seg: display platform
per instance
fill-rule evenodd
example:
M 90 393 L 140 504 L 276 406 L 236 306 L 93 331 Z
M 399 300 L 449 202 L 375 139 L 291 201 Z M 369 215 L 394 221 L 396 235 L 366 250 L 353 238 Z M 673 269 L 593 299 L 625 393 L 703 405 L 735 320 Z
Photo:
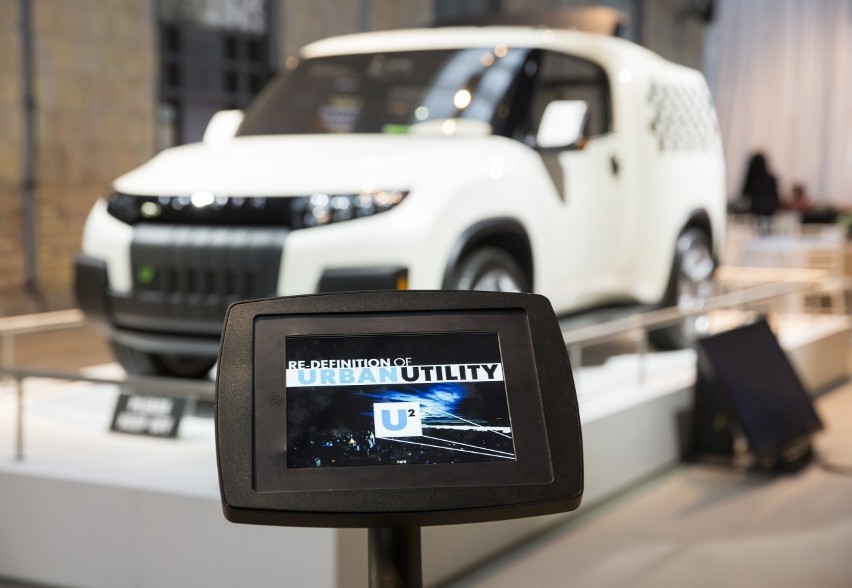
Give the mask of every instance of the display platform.
M 176 440 L 141 437 L 108 432 L 119 390 L 110 386 L 28 379 L 26 387 L 24 462 L 14 461 L 14 392 L 7 382 L 0 389 L 0 577 L 59 586 L 265 586 L 302 585 L 352 588 L 367 585 L 366 531 L 242 526 L 228 523 L 222 516 L 215 459 L 213 419 L 185 416 Z M 689 350 L 649 355 L 643 368 L 635 355 L 615 356 L 602 365 L 575 370 L 585 447 L 585 509 L 674 465 L 679 459 L 677 415 L 690 407 L 695 358 Z M 511 521 L 423 529 L 424 580 L 427 585 L 443 581 L 564 519 L 568 514 Z M 838 317 L 815 317 L 809 322 L 786 321 L 780 336 L 800 372 L 816 359 L 825 364 L 810 371 L 845 374 L 849 348 L 850 320 Z M 120 367 L 108 365 L 87 370 L 87 375 L 120 376 Z M 836 351 L 830 354 L 815 347 L 825 343 Z M 842 365 L 831 365 L 833 355 L 842 355 Z

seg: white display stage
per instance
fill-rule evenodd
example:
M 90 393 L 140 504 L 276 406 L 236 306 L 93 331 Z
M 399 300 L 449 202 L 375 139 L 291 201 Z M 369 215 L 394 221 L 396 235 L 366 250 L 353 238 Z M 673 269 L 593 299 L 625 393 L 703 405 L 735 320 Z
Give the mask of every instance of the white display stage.
M 185 416 L 176 440 L 162 440 L 108 432 L 119 389 L 113 386 L 31 379 L 26 382 L 24 461 L 15 462 L 15 392 L 10 381 L 0 386 L 0 577 L 59 586 L 99 587 L 224 586 L 275 586 L 358 587 L 367 585 L 366 530 L 283 528 L 235 525 L 225 521 L 220 507 L 212 418 Z M 695 377 L 695 354 L 688 350 L 649 355 L 643 368 L 637 355 L 616 356 L 601 365 L 575 371 L 583 427 L 586 485 L 582 510 L 647 478 L 679 461 L 677 416 L 690 408 Z M 446 580 L 572 515 L 556 516 L 454 527 L 423 528 L 423 578 L 427 585 Z M 805 382 L 818 389 L 846 377 L 850 325 L 846 317 L 811 317 L 784 321 L 780 338 Z M 88 369 L 87 375 L 121 377 L 120 367 L 109 365 Z

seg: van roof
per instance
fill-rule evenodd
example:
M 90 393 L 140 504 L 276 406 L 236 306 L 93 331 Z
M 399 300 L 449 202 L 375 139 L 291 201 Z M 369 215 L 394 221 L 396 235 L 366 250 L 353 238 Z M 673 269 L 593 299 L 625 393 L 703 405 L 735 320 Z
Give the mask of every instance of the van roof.
M 503 46 L 546 49 L 592 55 L 663 61 L 659 56 L 644 48 L 631 42 L 612 36 L 571 30 L 516 26 L 469 26 L 395 30 L 353 34 L 328 38 L 307 45 L 300 52 L 300 57 L 309 58 L 332 55 L 374 53 L 387 52 Z

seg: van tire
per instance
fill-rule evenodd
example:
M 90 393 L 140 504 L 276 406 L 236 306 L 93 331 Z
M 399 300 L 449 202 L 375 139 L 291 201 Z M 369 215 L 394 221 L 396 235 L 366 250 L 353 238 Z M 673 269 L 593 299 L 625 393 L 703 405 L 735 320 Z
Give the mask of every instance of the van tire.
M 712 251 L 710 238 L 705 230 L 693 227 L 683 230 L 676 243 L 674 262 L 666 292 L 660 306 L 665 307 L 675 306 L 685 309 L 700 307 L 713 293 L 713 279 L 717 263 Z M 702 331 L 696 323 L 704 318 L 702 314 L 685 320 L 680 323 L 649 332 L 649 340 L 657 349 L 664 350 L 682 349 L 690 346 Z
M 189 378 L 201 378 L 208 374 L 215 364 L 215 358 L 180 355 L 151 353 L 138 350 L 115 342 L 111 342 L 113 354 L 118 362 L 129 375 L 136 376 Z
M 530 292 L 529 281 L 521 266 L 515 258 L 504 250 L 497 247 L 488 246 L 477 249 L 465 256 L 457 266 L 449 283 L 449 289 L 460 290 L 476 290 L 510 292 Z

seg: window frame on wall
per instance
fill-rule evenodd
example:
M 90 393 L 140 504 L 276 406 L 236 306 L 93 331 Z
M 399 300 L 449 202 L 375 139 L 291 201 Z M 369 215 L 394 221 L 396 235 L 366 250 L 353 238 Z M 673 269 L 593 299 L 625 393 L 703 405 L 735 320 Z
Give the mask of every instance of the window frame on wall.
M 437 26 L 447 25 L 476 23 L 478 19 L 495 15 L 501 12 L 502 6 L 501 0 L 434 0 L 434 21 Z
M 199 141 L 210 118 L 217 110 L 244 109 L 278 69 L 276 22 L 276 3 L 270 0 L 256 0 L 248 5 L 232 0 L 216 0 L 212 2 L 199 2 L 195 0 L 159 0 L 158 5 L 158 49 L 160 73 L 157 85 L 157 151 L 178 144 Z

